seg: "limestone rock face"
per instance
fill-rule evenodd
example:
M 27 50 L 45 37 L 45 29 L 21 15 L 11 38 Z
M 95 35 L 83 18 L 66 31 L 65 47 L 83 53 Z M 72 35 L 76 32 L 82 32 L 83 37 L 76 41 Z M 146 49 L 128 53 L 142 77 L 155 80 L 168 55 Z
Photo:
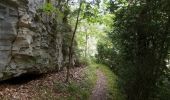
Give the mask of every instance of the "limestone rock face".
M 25 73 L 42 73 L 46 72 L 50 70 L 59 70 L 68 61 L 68 48 L 69 40 L 71 32 L 71 29 L 69 25 L 65 23 L 59 22 L 62 24 L 59 26 L 55 25 L 53 21 L 55 15 L 48 15 L 43 13 L 39 13 L 38 11 L 42 6 L 45 2 L 47 0 L 1 0 L 0 3 L 0 80 L 4 80 L 9 78 L 18 76 Z M 42 18 L 37 18 L 40 16 Z M 56 28 L 55 30 L 52 28 Z

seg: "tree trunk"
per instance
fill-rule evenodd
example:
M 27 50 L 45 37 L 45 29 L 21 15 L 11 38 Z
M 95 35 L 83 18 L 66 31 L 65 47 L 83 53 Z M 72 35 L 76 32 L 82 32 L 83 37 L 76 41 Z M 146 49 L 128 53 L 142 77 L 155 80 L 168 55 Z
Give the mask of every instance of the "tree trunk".
M 86 34 L 86 38 L 85 43 L 86 41 L 85 52 L 85 58 L 87 58 L 87 53 L 88 43 L 88 39 L 87 28 L 85 30 Z
M 72 67 L 72 60 L 73 52 L 73 48 L 74 40 L 76 32 L 78 25 L 80 13 L 82 4 L 82 2 L 80 2 L 78 13 L 76 20 L 76 24 L 74 29 L 72 38 L 71 39 L 71 43 L 69 49 L 69 64 L 67 65 L 67 69 L 66 82 L 70 81 L 69 80 L 70 70 L 71 65 Z

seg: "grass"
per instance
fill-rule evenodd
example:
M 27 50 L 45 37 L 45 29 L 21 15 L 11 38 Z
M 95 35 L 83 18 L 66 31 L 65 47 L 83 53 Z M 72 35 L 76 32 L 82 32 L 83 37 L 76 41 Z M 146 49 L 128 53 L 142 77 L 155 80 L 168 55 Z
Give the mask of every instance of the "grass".
M 61 99 L 68 100 L 78 100 L 76 99 L 83 100 L 87 100 L 90 94 L 89 95 L 89 90 L 88 89 L 90 88 L 86 87 L 89 85 L 84 85 L 86 84 L 82 81 L 81 83 L 77 83 L 73 81 L 69 83 L 64 83 L 66 84 L 62 83 L 56 83 L 56 88 L 54 89 L 59 90 L 61 90 L 57 92 L 64 93 L 67 95 L 65 97 L 61 96 L 62 97 L 58 97 Z
M 99 70 L 101 71 L 105 74 L 107 81 L 107 91 L 108 89 L 107 97 L 108 99 L 106 100 L 123 100 L 122 97 L 122 96 L 117 86 L 116 79 L 117 81 L 117 78 L 111 70 L 106 66 L 92 62 L 91 63 L 87 63 L 87 67 L 86 67 L 80 71 L 81 72 L 77 71 L 78 75 L 77 75 L 80 79 L 78 80 L 72 77 L 69 83 L 65 83 L 61 80 L 54 77 L 52 77 L 52 80 L 48 78 L 44 78 L 45 80 L 46 81 L 42 81 L 40 80 L 31 85 L 28 85 L 31 91 L 35 91 L 32 95 L 30 92 L 31 98 L 34 100 L 88 100 L 92 92 L 92 89 L 95 87 L 97 79 L 96 73 L 98 69 Z M 6 100 L 11 97 L 7 95 L 3 96 L 5 97 L 0 98 L 0 99 L 5 100 Z M 64 76 L 61 72 L 61 77 L 65 77 Z M 40 83 L 43 82 L 47 84 L 41 84 Z M 83 75 L 84 76 L 79 76 L 79 74 Z M 83 74 L 81 71 L 83 70 Z
M 97 64 L 93 62 L 89 63 L 85 70 L 85 78 L 79 85 L 79 86 L 74 83 L 75 84 L 70 84 L 71 86 L 70 90 L 68 90 L 71 94 L 72 92 L 76 93 L 74 94 L 72 94 L 70 98 L 74 98 L 72 99 L 68 99 L 71 100 L 75 100 L 75 95 L 76 94 L 80 94 L 78 95 L 81 97 L 77 100 L 88 100 L 92 91 L 92 90 L 94 87 L 96 83 L 97 79 L 96 73 L 98 69 L 99 70 L 102 71 L 106 77 L 107 81 L 107 100 L 124 100 L 124 96 L 121 93 L 117 85 L 117 76 L 112 72 L 110 68 L 106 66 L 101 64 Z M 76 87 L 77 85 L 78 87 L 78 88 Z
M 99 66 L 97 68 L 102 71 L 105 75 L 107 80 L 107 89 L 108 91 L 107 96 L 108 100 L 124 100 L 124 97 L 121 93 L 117 85 L 117 76 L 112 72 L 110 68 L 104 65 L 100 64 L 96 64 L 96 66 Z
M 55 82 L 55 87 L 54 87 L 58 92 L 66 94 L 66 96 L 63 96 L 57 97 L 61 100 L 88 100 L 91 94 L 92 90 L 96 83 L 97 78 L 96 73 L 97 66 L 96 66 L 92 64 L 90 64 L 90 65 L 86 67 L 84 71 L 86 72 L 84 72 L 85 76 L 83 77 L 83 81 L 82 79 L 79 83 L 73 80 L 70 81 L 70 83 L 65 83 Z
M 44 87 L 40 89 L 41 97 L 39 97 L 35 100 L 47 100 L 45 99 L 52 100 L 89 100 L 89 98 L 92 92 L 92 90 L 96 84 L 97 78 L 96 74 L 97 70 L 99 70 L 103 72 L 106 77 L 107 81 L 107 100 L 124 100 L 123 97 L 123 96 L 120 92 L 117 86 L 117 77 L 107 66 L 99 64 L 93 63 L 89 63 L 87 67 L 86 67 L 84 71 L 84 75 L 83 79 L 78 82 L 75 80 L 71 80 L 70 83 L 66 83 L 55 81 L 54 82 L 53 91 L 54 89 L 57 94 L 62 94 L 57 96 L 48 88 L 46 88 Z

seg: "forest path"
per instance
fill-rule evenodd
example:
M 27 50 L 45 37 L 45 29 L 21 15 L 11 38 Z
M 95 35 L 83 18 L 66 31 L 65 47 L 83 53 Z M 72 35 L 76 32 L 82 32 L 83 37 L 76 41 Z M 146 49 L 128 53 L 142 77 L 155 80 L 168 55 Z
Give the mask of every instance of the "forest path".
M 98 69 L 96 73 L 97 75 L 97 81 L 95 87 L 93 89 L 92 94 L 90 98 L 90 100 L 107 100 L 106 96 L 107 92 L 107 81 L 106 77 L 103 73 L 103 72 Z

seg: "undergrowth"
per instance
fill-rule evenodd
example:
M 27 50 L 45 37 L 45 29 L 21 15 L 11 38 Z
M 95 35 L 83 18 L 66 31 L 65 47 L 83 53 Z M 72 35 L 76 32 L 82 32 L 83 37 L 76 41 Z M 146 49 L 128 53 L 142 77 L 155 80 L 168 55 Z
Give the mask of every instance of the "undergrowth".
M 97 79 L 96 72 L 96 66 L 90 65 L 86 67 L 85 70 L 84 75 L 85 75 L 83 80 L 79 81 L 81 82 L 76 82 L 73 80 L 69 83 L 64 84 L 62 83 L 56 82 L 55 89 L 60 91 L 60 92 L 68 94 L 66 97 L 60 97 L 60 100 L 88 100 L 92 91 L 93 88 L 95 84 Z
M 107 92 L 108 90 L 107 95 L 107 99 L 110 100 L 124 100 L 124 97 L 121 93 L 118 87 L 117 82 L 117 76 L 112 72 L 110 68 L 104 65 L 100 64 L 96 64 L 97 68 L 101 71 L 103 72 L 106 77 L 107 81 Z
M 99 70 L 102 71 L 106 77 L 107 81 L 107 100 L 124 100 L 123 97 L 123 96 L 120 92 L 117 85 L 117 77 L 109 68 L 109 67 L 99 64 L 97 64 L 93 62 L 89 62 L 85 68 L 83 70 L 83 77 L 78 81 L 74 79 L 71 79 L 69 83 L 60 82 L 54 79 L 53 82 L 53 86 L 49 87 L 41 87 L 41 86 L 36 88 L 36 91 L 40 93 L 39 94 L 36 98 L 35 96 L 35 100 L 72 100 L 89 100 L 90 96 L 92 92 L 92 89 L 95 87 L 97 79 L 96 73 L 98 69 Z

